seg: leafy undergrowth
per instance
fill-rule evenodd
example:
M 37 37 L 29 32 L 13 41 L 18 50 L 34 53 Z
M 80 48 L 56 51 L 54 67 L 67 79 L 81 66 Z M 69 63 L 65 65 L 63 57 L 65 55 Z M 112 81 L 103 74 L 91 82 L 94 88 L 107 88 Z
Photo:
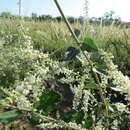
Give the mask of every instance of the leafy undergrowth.
M 113 62 L 114 56 L 110 53 L 108 53 L 97 47 L 93 39 L 89 37 L 84 38 L 82 43 L 77 47 L 68 47 L 67 51 L 63 53 L 64 57 L 60 60 L 52 59 L 50 54 L 44 53 L 40 50 L 36 50 L 32 39 L 29 35 L 28 30 L 21 23 L 18 27 L 17 33 L 12 32 L 7 35 L 2 35 L 1 39 L 2 43 L 0 46 L 0 94 L 0 129 L 11 129 L 16 130 L 20 129 L 35 130 L 40 129 L 47 130 L 45 129 L 78 130 L 100 130 L 104 129 L 119 130 L 129 130 L 130 126 L 130 81 L 128 76 L 123 74 Z

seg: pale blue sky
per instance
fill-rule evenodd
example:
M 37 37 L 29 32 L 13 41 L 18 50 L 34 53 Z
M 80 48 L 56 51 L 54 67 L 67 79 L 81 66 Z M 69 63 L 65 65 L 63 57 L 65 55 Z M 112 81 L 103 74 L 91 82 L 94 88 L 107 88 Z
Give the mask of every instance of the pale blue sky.
M 130 21 L 130 0 L 89 0 L 89 16 L 91 17 L 96 16 L 94 17 L 99 17 L 103 15 L 105 12 L 109 12 L 111 10 L 115 11 L 117 15 L 121 17 L 123 21 Z M 59 15 L 59 14 L 57 10 L 55 5 L 54 4 L 53 0 L 22 0 L 22 14 L 25 15 L 29 15 L 33 12 L 39 14 L 49 14 L 55 16 Z M 76 17 L 85 15 L 83 9 L 85 0 L 59 0 L 63 8 L 66 15 L 69 16 L 74 16 Z M 0 0 L 0 12 L 7 11 L 9 11 L 13 13 L 13 14 L 17 14 L 18 12 L 18 6 L 17 4 L 18 0 Z

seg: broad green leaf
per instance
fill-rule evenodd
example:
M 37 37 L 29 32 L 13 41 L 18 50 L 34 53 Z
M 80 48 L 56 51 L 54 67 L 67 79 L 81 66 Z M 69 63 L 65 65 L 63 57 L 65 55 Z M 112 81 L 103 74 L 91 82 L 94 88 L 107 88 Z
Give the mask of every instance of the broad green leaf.
M 34 125 L 35 125 L 39 124 L 39 118 L 36 114 L 32 113 L 31 115 L 30 122 Z
M 80 30 L 76 28 L 74 28 L 74 32 L 77 37 L 79 37 L 80 33 Z
M 66 122 L 70 122 L 71 121 L 72 122 L 81 123 L 84 117 L 84 115 L 83 111 L 80 111 L 80 112 L 73 109 L 69 111 L 64 113 L 61 115 L 61 119 L 65 121 Z
M 84 123 L 85 122 L 83 126 L 85 128 L 90 129 L 92 127 L 93 123 L 93 118 L 90 116 L 89 116 L 85 119 Z
M 90 55 L 90 59 L 94 62 L 98 62 L 100 57 L 100 56 L 99 52 L 94 52 Z
M 69 47 L 66 52 L 66 57 L 65 55 L 64 61 L 68 61 L 73 59 L 77 56 L 75 55 L 78 55 L 80 51 L 76 48 L 74 47 Z
M 93 39 L 92 39 L 88 37 L 87 36 L 84 40 L 82 45 L 81 46 L 81 50 L 85 51 L 86 50 L 89 52 L 97 52 L 98 51 L 98 47 L 97 46 L 94 42 Z
M 106 74 L 106 72 L 107 66 L 103 64 L 96 64 L 96 69 L 101 72 L 101 73 Z
M 78 113 L 77 112 L 77 111 L 73 109 L 67 112 L 65 112 L 61 115 L 61 119 L 65 121 L 66 122 L 70 122 L 74 114 Z
M 8 111 L 6 112 L 0 113 L 0 122 L 5 123 L 7 123 L 15 120 L 20 117 L 22 113 L 20 112 L 22 111 L 16 110 L 10 110 L 12 111 Z
M 82 123 L 82 121 L 84 117 L 84 112 L 83 111 L 79 111 L 81 112 L 77 112 L 73 117 L 73 118 L 72 122 L 73 120 L 77 123 Z
M 61 97 L 59 94 L 52 90 L 44 90 L 40 98 L 40 102 L 39 100 L 38 102 L 34 104 L 34 108 L 35 107 L 40 110 L 42 110 L 45 114 L 49 114 L 49 113 L 54 111 L 55 107 L 55 104 L 59 102 Z
M 85 88 L 90 89 L 99 89 L 99 85 L 94 82 L 95 81 L 90 80 L 86 80 L 85 83 Z

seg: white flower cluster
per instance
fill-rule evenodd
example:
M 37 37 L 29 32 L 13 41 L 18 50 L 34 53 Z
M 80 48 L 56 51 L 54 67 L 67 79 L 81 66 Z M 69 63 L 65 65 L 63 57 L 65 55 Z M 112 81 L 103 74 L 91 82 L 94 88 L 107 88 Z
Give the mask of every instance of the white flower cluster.
M 23 36 L 25 40 L 25 44 L 27 48 L 32 49 L 33 49 L 31 37 L 27 35 L 24 34 Z
M 126 105 L 125 105 L 122 103 L 115 103 L 114 105 L 116 106 L 118 111 L 123 112 L 125 112 L 127 110 Z
M 90 94 L 91 94 L 89 90 L 83 90 L 83 96 L 84 94 L 83 99 L 83 103 L 82 110 L 83 110 L 86 115 L 88 111 L 88 107 L 89 103 L 88 102 L 90 98 Z
M 81 62 L 82 66 L 82 70 L 83 76 L 81 76 L 79 73 L 81 72 L 76 72 L 67 68 L 67 67 L 61 67 L 60 72 L 65 74 L 67 76 L 62 78 L 61 78 L 60 82 L 61 80 L 61 82 L 70 84 L 76 81 L 79 82 L 80 82 L 82 77 L 84 77 L 86 79 L 88 79 L 89 75 L 89 73 L 90 69 L 88 65 L 89 65 L 89 63 L 86 59 L 84 55 L 81 53 L 75 57 Z M 88 52 L 85 51 L 84 53 L 90 57 L 89 53 L 88 55 Z M 64 66 L 64 63 L 62 63 L 63 65 Z
M 101 86 L 105 88 L 106 88 L 106 86 L 108 83 L 108 76 L 102 73 L 100 73 L 101 79 Z
M 19 38 L 19 42 L 22 42 L 23 47 L 27 48 L 28 49 L 33 49 L 32 40 L 32 38 L 27 34 L 29 30 L 28 28 L 24 27 L 24 20 L 22 24 L 21 22 L 19 26 L 18 24 L 18 32 L 20 36 Z
M 37 100 L 38 100 L 38 98 L 41 94 L 41 88 L 43 91 L 43 86 L 41 87 L 42 82 L 40 78 L 35 77 L 35 76 L 32 75 L 28 77 L 24 79 L 25 80 L 19 83 L 21 84 L 18 84 L 14 92 L 15 97 L 16 95 L 17 102 L 17 106 L 21 108 L 31 108 L 32 103 Z M 30 95 L 30 91 L 31 93 L 33 95 Z M 32 97 L 31 99 L 29 98 Z
M 80 124 L 72 123 L 74 122 L 69 122 L 67 125 L 71 128 L 73 128 L 75 130 L 88 130 L 84 128 L 82 128 Z
M 98 125 L 93 129 L 96 130 L 105 130 L 105 129 L 102 125 Z
M 48 122 L 50 123 L 43 123 L 38 126 L 43 129 L 50 128 L 48 129 L 59 128 L 63 128 L 63 126 L 58 124 L 59 123 Z
M 84 128 L 83 129 L 81 125 L 76 123 L 71 122 L 67 123 L 58 121 L 60 122 L 58 123 L 51 122 L 47 123 L 43 123 L 37 126 L 44 129 L 47 128 L 51 129 L 56 128 L 70 128 L 76 130 L 88 130 Z
M 81 82 L 77 87 L 76 84 L 73 88 L 72 86 L 71 89 L 74 95 L 73 104 L 73 109 L 77 109 L 81 101 L 83 93 L 84 84 Z
M 73 71 L 65 67 L 62 67 L 62 68 L 61 72 L 65 74 L 70 75 L 74 72 Z
M 89 62 L 87 60 L 85 56 L 86 55 L 88 59 L 90 59 L 90 54 L 87 51 L 84 51 L 84 54 L 81 51 L 80 54 L 75 57 L 82 63 L 82 66 L 84 66 L 85 68 L 87 68 L 86 66 L 89 65 Z M 84 54 L 86 54 L 84 55 Z M 89 69 L 89 68 L 88 68 Z
M 63 72 L 65 75 L 65 77 L 64 77 L 59 80 L 63 83 L 65 83 L 70 84 L 76 81 L 78 81 L 76 82 L 80 81 L 80 76 L 78 74 L 80 73 L 76 72 L 72 71 L 73 70 L 67 70 L 67 74 L 65 71 Z M 68 71 L 72 72 L 70 73 L 68 73 Z M 62 71 L 61 70 L 61 72 L 62 72 Z
M 111 123 L 113 124 L 111 128 L 114 130 L 120 129 L 119 128 L 118 124 L 119 122 L 118 121 L 120 120 L 114 119 L 115 120 Z
M 29 109 L 29 111 L 32 107 L 32 103 L 28 100 L 28 98 L 23 95 L 19 95 L 18 97 L 17 95 L 17 107 L 21 109 L 23 108 L 24 109 Z
M 101 51 L 101 53 L 106 64 L 108 68 L 108 72 L 107 70 L 109 77 L 110 78 L 113 80 L 113 84 L 116 85 L 116 89 L 114 90 L 118 90 L 122 92 L 120 93 L 125 93 L 127 94 L 126 99 L 126 100 L 130 101 L 130 80 L 128 76 L 124 76 L 122 72 L 120 71 L 118 71 L 116 64 L 115 66 L 112 60 L 114 57 L 112 55 L 105 52 Z
M 40 83 L 42 79 L 38 77 L 35 76 L 35 75 L 32 75 L 28 76 L 28 77 L 24 79 L 25 80 L 19 83 L 21 84 L 17 86 L 15 90 L 18 92 L 22 93 L 23 95 L 27 96 L 31 90 L 35 89 L 35 86 L 39 84 L 40 84 Z

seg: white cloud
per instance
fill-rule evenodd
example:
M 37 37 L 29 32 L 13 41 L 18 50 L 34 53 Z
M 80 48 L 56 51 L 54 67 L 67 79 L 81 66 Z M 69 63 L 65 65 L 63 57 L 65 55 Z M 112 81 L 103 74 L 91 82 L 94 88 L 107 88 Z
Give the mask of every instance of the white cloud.
M 117 12 L 115 13 L 123 19 L 121 20 L 130 21 L 130 16 L 129 14 L 130 10 L 130 5 L 129 7 L 130 3 L 130 0 L 89 0 L 90 3 L 89 8 L 89 14 L 90 16 L 94 16 L 99 17 L 103 15 L 104 13 L 109 11 L 112 10 L 115 12 Z
M 88 0 L 89 2 L 89 16 L 91 17 L 95 16 L 96 17 L 100 17 L 106 12 L 110 12 L 108 11 L 112 10 L 117 13 L 116 14 L 116 15 L 121 17 L 123 21 L 130 21 L 130 14 L 129 16 L 130 8 L 130 0 Z M 54 1 L 52 0 L 22 0 L 23 6 L 22 11 L 24 15 L 28 15 L 32 13 L 33 12 L 39 14 L 49 14 L 55 16 L 60 15 L 54 4 Z M 84 11 L 83 11 L 85 0 L 59 0 L 59 1 L 61 4 L 66 15 L 69 16 L 75 16 L 77 17 L 82 15 L 82 16 L 84 15 Z M 5 11 L 10 11 L 13 13 L 17 14 L 18 12 L 18 6 L 16 5 L 17 1 L 18 0 L 0 0 L 0 12 Z

